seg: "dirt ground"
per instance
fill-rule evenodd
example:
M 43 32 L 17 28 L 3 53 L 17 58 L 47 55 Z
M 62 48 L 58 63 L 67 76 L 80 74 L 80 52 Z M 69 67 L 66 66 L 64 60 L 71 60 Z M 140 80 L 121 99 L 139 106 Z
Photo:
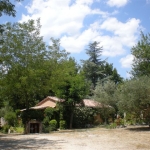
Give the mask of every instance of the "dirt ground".
M 0 150 L 150 150 L 150 129 L 146 126 L 135 126 L 131 127 L 123 128 L 111 129 L 97 128 L 87 129 L 60 131 L 55 132 L 47 134 L 36 134 L 20 135 L 16 135 L 12 134 L 6 135 L 0 134 Z

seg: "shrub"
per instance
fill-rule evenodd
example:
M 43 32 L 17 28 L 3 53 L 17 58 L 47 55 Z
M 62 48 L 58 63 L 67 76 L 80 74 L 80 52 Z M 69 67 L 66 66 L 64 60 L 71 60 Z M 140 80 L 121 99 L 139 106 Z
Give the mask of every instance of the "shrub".
M 6 121 L 7 121 L 10 126 L 14 126 L 16 124 L 17 120 L 16 113 L 14 112 L 7 112 L 4 117 Z
M 50 131 L 56 131 L 57 127 L 57 121 L 54 119 L 49 122 Z
M 43 120 L 43 124 L 46 126 L 49 126 L 49 119 L 47 115 Z
M 45 133 L 49 133 L 50 129 L 48 128 L 50 128 L 48 124 L 48 126 L 44 124 L 42 124 L 42 132 Z
M 66 124 L 65 120 L 61 120 L 59 123 L 60 127 L 60 129 L 65 129 L 66 128 Z
M 20 133 L 24 133 L 24 128 L 22 127 L 15 127 L 15 132 Z
M 5 124 L 2 128 L 2 132 L 4 133 L 8 133 L 8 131 L 10 127 L 9 125 Z

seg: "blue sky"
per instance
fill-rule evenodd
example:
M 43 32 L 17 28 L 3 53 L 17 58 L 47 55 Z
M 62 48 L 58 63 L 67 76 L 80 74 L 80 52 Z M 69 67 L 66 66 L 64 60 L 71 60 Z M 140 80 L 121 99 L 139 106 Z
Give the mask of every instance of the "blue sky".
M 40 18 L 42 27 L 41 30 L 41 34 L 44 38 L 45 42 L 49 43 L 50 37 L 59 38 L 61 42 L 61 46 L 67 50 L 79 63 L 81 59 L 89 59 L 85 52 L 85 50 L 90 42 L 96 41 L 100 42 L 100 46 L 103 46 L 102 60 L 103 59 L 107 58 L 108 62 L 113 64 L 114 67 L 117 68 L 118 72 L 122 77 L 126 78 L 130 77 L 129 73 L 133 59 L 133 57 L 130 52 L 131 48 L 136 44 L 140 37 L 140 31 L 143 31 L 145 33 L 149 33 L 150 27 L 150 0 L 25 0 L 20 3 L 16 3 L 16 7 L 17 13 L 15 18 L 7 16 L 0 17 L 0 23 L 23 21 L 27 21 L 29 19 L 35 19 Z M 10 0 L 13 2 L 14 4 L 14 0 Z

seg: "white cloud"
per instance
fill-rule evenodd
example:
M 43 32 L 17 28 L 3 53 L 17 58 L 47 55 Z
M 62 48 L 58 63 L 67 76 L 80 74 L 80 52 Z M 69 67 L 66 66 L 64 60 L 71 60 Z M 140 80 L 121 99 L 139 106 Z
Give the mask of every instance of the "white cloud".
M 127 72 L 126 74 L 126 78 L 129 79 L 133 78 L 132 74 L 129 73 L 131 72 Z
M 122 44 L 120 43 L 120 39 L 117 37 L 114 36 L 110 37 L 112 36 L 108 36 L 100 35 L 102 36 L 98 36 L 93 40 L 98 41 L 99 41 L 101 46 L 103 46 L 103 53 L 101 53 L 105 56 L 113 57 L 119 55 L 121 55 L 125 53 L 125 51 Z
M 87 44 L 87 43 L 91 42 L 91 40 L 98 36 L 99 33 L 96 31 L 92 30 L 92 28 L 90 28 L 86 30 L 81 34 L 74 36 L 66 36 L 66 35 L 61 38 L 61 44 L 67 51 L 72 52 L 76 52 L 78 53 L 82 51 Z
M 113 6 L 117 7 L 121 7 L 126 5 L 129 1 L 130 0 L 108 0 L 107 3 L 110 7 L 115 7 Z
M 33 19 L 41 18 L 41 22 L 42 26 L 41 33 L 45 38 L 54 37 L 59 37 L 64 34 L 71 36 L 73 36 L 76 34 L 80 33 L 80 31 L 83 27 L 83 22 L 86 16 L 88 15 L 92 15 L 97 14 L 102 16 L 103 17 L 108 17 L 109 13 L 108 12 L 104 12 L 98 9 L 91 9 L 90 7 L 94 0 L 77 0 L 73 3 L 71 4 L 72 1 L 70 0 L 62 0 L 64 1 L 58 0 L 33 0 L 31 4 L 27 6 L 26 5 L 27 12 L 28 10 L 28 15 L 24 15 L 23 13 L 21 21 L 27 21 L 27 20 L 32 18 Z
M 120 38 L 120 42 L 124 45 L 128 47 L 130 47 L 134 45 L 137 39 L 137 36 L 136 35 L 139 31 L 140 26 L 139 23 L 140 25 L 140 20 L 138 19 L 133 18 L 129 20 L 125 23 L 119 21 L 115 18 L 109 18 L 103 22 L 101 26 L 101 30 L 102 29 L 109 31 Z
M 97 38 L 101 41 L 101 42 L 104 47 L 104 53 L 102 53 L 106 56 L 112 56 L 121 55 L 125 53 L 126 46 L 128 48 L 130 48 L 136 44 L 140 26 L 140 20 L 138 19 L 133 18 L 124 23 L 119 21 L 115 18 L 109 18 L 105 20 L 100 26 L 101 32 L 102 30 L 105 34 L 105 30 L 106 31 L 110 33 L 106 33 L 110 36 L 101 36 Z
M 133 18 L 129 20 L 125 23 L 119 21 L 115 18 L 109 18 L 104 21 L 99 22 L 95 22 L 89 26 L 89 28 L 83 32 L 75 35 L 73 36 L 66 36 L 66 35 L 61 38 L 61 42 L 62 46 L 66 48 L 69 52 L 81 52 L 84 48 L 84 46 L 88 43 L 92 41 L 98 41 L 100 42 L 100 46 L 103 46 L 103 53 L 101 53 L 105 56 L 114 57 L 118 55 L 122 55 L 126 53 L 125 47 L 131 48 L 137 41 L 137 34 L 139 30 L 138 31 L 139 28 L 140 20 Z M 109 32 L 112 34 L 104 35 L 105 31 Z
M 79 4 L 86 4 L 91 5 L 93 2 L 93 0 L 76 0 L 76 3 Z
M 134 57 L 134 56 L 130 54 L 125 57 L 120 59 L 120 62 L 123 68 L 131 68 L 131 67 Z
M 63 46 L 67 51 L 77 53 L 81 52 L 88 43 L 95 40 L 101 42 L 101 46 L 103 46 L 103 55 L 113 57 L 119 55 L 125 54 L 125 47 L 130 47 L 134 45 L 137 37 L 136 34 L 139 28 L 140 20 L 133 18 L 124 23 L 119 21 L 115 18 L 110 16 L 117 14 L 117 10 L 111 13 L 102 11 L 99 9 L 92 9 L 91 6 L 95 0 L 73 0 L 75 1 L 69 0 L 33 0 L 26 8 L 29 15 L 22 15 L 21 21 L 26 21 L 29 19 L 34 19 L 41 18 L 41 24 L 42 26 L 41 31 L 41 35 L 44 36 L 44 39 L 47 40 L 51 37 L 60 38 L 61 42 L 61 46 Z M 95 21 L 88 24 L 84 24 L 84 19 L 89 15 L 94 15 L 98 15 L 98 20 Z M 107 32 L 107 35 L 104 33 Z

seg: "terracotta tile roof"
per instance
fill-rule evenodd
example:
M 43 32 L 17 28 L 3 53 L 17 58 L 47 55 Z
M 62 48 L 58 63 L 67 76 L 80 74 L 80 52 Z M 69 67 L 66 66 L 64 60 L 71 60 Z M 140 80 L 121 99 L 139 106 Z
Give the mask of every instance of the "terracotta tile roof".
M 54 108 L 56 106 L 50 106 L 46 105 L 48 106 L 37 106 L 29 108 L 31 109 L 44 109 L 48 107 L 50 107 Z
M 40 106 L 44 104 L 45 103 L 47 102 L 45 101 L 51 101 L 55 103 L 60 102 L 64 102 L 64 100 L 56 97 L 51 96 L 47 96 L 46 98 L 39 102 L 36 106 Z
M 54 108 L 55 107 L 56 107 L 57 102 L 64 102 L 64 100 L 62 99 L 60 99 L 56 97 L 51 96 L 47 96 L 46 98 L 41 101 L 33 107 L 28 108 L 31 109 L 44 109 L 48 107 Z M 21 109 L 23 110 L 19 110 L 22 111 L 27 110 L 25 109 Z
M 83 99 L 83 105 L 86 107 L 95 107 L 96 108 L 97 107 L 102 108 L 102 104 L 94 100 L 88 99 Z
M 98 108 L 104 108 L 102 107 L 109 108 L 110 107 L 111 109 L 111 106 L 102 104 L 101 103 L 91 99 L 83 99 L 82 102 L 85 107 L 89 107 Z

